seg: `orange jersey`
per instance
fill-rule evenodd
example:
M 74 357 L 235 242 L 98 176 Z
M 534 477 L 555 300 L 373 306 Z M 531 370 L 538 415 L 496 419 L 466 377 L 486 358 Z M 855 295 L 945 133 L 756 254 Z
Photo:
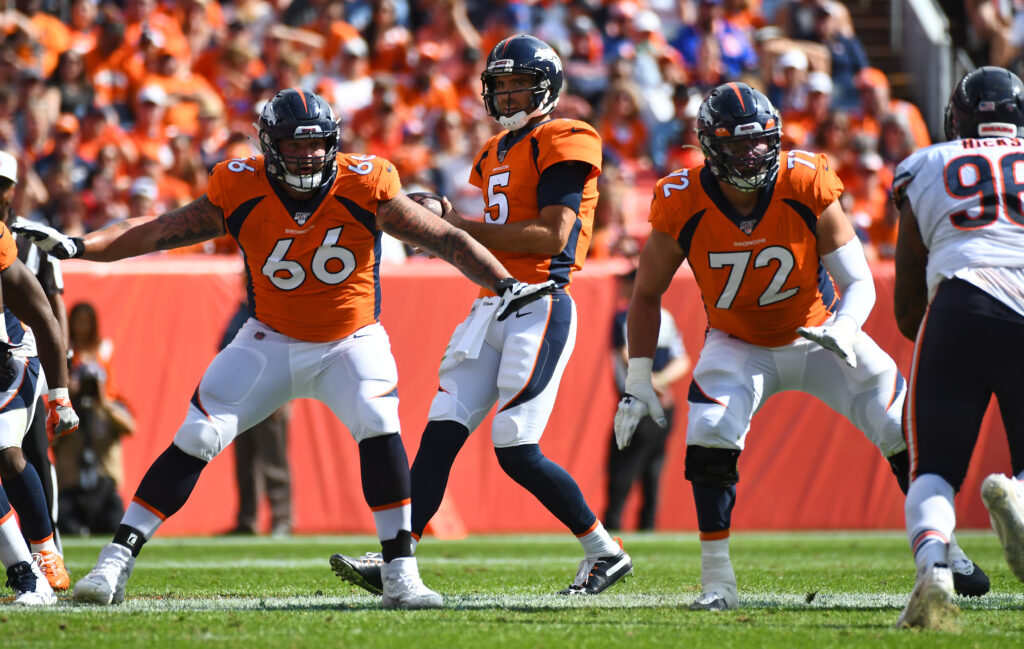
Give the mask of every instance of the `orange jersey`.
M 569 284 L 572 272 L 581 269 L 589 246 L 593 225 L 594 212 L 598 198 L 597 180 L 601 170 L 602 154 L 601 138 L 593 127 L 581 121 L 566 119 L 554 119 L 539 124 L 507 149 L 503 141 L 510 132 L 504 131 L 490 138 L 477 155 L 468 182 L 482 190 L 486 206 L 484 217 L 485 223 L 496 224 L 515 223 L 539 218 L 537 189 L 541 173 L 554 164 L 569 161 L 580 161 L 591 165 L 592 169 L 586 180 L 577 219 L 565 249 L 557 255 L 522 253 L 491 249 L 494 255 L 516 279 L 529 283 L 538 283 L 553 279 L 563 288 Z M 480 297 L 495 295 L 490 291 L 482 288 Z
M 762 190 L 762 196 L 751 215 L 739 216 L 723 196 L 713 175 L 703 165 L 671 174 L 657 182 L 650 212 L 651 227 L 678 241 L 697 280 L 708 317 L 708 325 L 754 345 L 773 347 L 785 345 L 797 339 L 797 327 L 821 325 L 829 316 L 836 301 L 834 287 L 817 254 L 816 223 L 825 208 L 840 197 L 844 187 L 823 155 L 796 151 L 782 151 L 780 169 L 774 183 Z
M 17 246 L 13 237 L 6 224 L 0 221 L 0 271 L 5 270 L 11 266 L 17 258 Z
M 380 306 L 379 257 L 381 232 L 375 223 L 379 203 L 395 197 L 401 189 L 398 173 L 387 159 L 340 152 L 337 157 L 337 175 L 331 187 L 319 198 L 301 202 L 292 200 L 266 177 L 263 156 L 225 161 L 213 167 L 206 196 L 224 212 L 226 231 L 237 241 L 245 258 L 250 310 L 256 318 L 281 333 L 305 341 L 322 342 L 340 339 L 378 320 Z

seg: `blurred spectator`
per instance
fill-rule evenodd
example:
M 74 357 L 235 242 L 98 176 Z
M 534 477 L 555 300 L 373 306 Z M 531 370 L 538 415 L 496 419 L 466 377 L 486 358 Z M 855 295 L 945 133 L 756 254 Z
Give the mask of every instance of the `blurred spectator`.
M 816 28 L 817 40 L 827 47 L 831 57 L 831 77 L 834 85 L 833 105 L 847 110 L 855 109 L 859 103 L 859 96 L 854 81 L 855 75 L 869 65 L 868 58 L 857 36 L 845 34 L 840 25 L 839 4 L 827 2 L 818 6 Z
M 81 118 L 89 107 L 93 104 L 95 92 L 92 84 L 86 74 L 83 53 L 70 48 L 59 56 L 56 68 L 48 83 L 52 87 L 57 89 L 60 98 L 59 103 L 61 113 L 69 113 Z
M 442 74 L 452 80 L 458 77 L 460 68 L 468 50 L 480 52 L 482 40 L 478 31 L 469 19 L 465 0 L 434 0 L 430 2 L 423 2 L 424 10 L 420 25 L 416 30 L 415 39 L 417 43 L 432 42 L 439 46 L 438 67 Z
M 876 68 L 868 67 L 861 70 L 854 79 L 861 96 L 861 110 L 853 128 L 877 140 L 880 133 L 880 121 L 886 113 L 894 113 L 902 116 L 906 121 L 918 148 L 922 148 L 931 145 L 931 140 L 926 123 L 917 107 L 908 101 L 891 98 L 889 81 L 884 72 Z
M 807 89 L 805 84 L 809 69 L 809 61 L 801 49 L 793 49 L 785 52 L 776 59 L 775 67 L 767 95 L 772 103 L 783 113 L 801 112 L 806 109 Z
M 825 153 L 834 170 L 843 178 L 844 172 L 852 167 L 854 152 L 850 145 L 852 136 L 850 119 L 847 113 L 839 109 L 832 109 L 826 119 L 819 124 L 815 130 L 814 139 L 814 151 Z
M 121 14 L 112 4 L 105 5 L 98 19 L 96 47 L 85 54 L 85 65 L 87 75 L 94 87 L 97 103 L 102 106 L 113 106 L 122 118 L 130 116 L 129 79 L 124 70 L 128 59 L 132 53 L 132 48 L 125 40 L 125 28 Z
M 59 527 L 63 534 L 89 534 L 114 533 L 124 512 L 123 502 L 117 490 L 123 480 L 121 437 L 134 432 L 135 424 L 131 412 L 122 400 L 117 397 L 112 380 L 113 342 L 100 337 L 100 329 L 95 309 L 88 301 L 73 305 L 68 318 L 71 348 L 74 352 L 69 391 L 81 421 L 76 434 L 56 438 L 54 447 L 58 476 Z
M 444 113 L 457 110 L 459 102 L 457 93 L 451 81 L 441 73 L 439 64 L 442 54 L 441 47 L 438 43 L 427 41 L 419 43 L 415 50 L 414 60 L 411 73 L 403 77 L 403 82 L 398 86 L 401 99 L 413 117 L 420 122 L 425 132 L 433 132 L 437 122 Z
M 342 140 L 351 143 L 350 149 L 354 151 L 373 151 L 379 156 L 390 159 L 401 144 L 407 126 L 411 119 L 408 110 L 401 101 L 395 78 L 385 75 L 375 75 L 372 102 L 354 114 L 351 124 L 341 124 L 345 131 Z
M 758 59 L 752 43 L 746 33 L 724 19 L 722 0 L 699 0 L 696 22 L 691 25 L 684 25 L 672 44 L 681 53 L 688 70 L 693 71 L 700 61 L 699 55 L 701 43 L 708 35 L 717 41 L 721 51 L 721 58 L 726 76 L 734 78 L 757 67 Z
M 629 225 L 625 211 L 625 201 L 629 188 L 620 168 L 611 159 L 605 158 L 598 186 L 601 198 L 598 202 L 595 210 L 591 244 L 587 252 L 587 259 L 625 258 L 635 260 L 639 255 L 641 244 L 629 231 Z
M 565 77 L 568 86 L 576 94 L 581 96 L 594 106 L 599 104 L 608 82 L 607 75 L 607 67 L 603 61 L 604 47 L 600 31 L 589 16 L 582 15 L 575 18 L 569 26 L 569 51 L 563 56 Z
M 162 166 L 169 167 L 173 160 L 169 145 L 169 134 L 164 122 L 168 100 L 167 93 L 161 85 L 146 85 L 138 92 L 135 104 L 136 119 L 134 125 L 126 134 L 137 150 L 140 158 L 148 158 L 159 161 Z
M 859 155 L 854 166 L 855 172 L 845 184 L 845 192 L 849 198 L 847 213 L 860 237 L 865 241 L 865 253 L 869 259 L 892 258 L 895 251 L 897 219 L 890 218 L 896 213 L 894 209 L 890 212 L 890 190 L 892 182 L 892 174 L 885 166 L 881 157 L 873 151 L 868 151 Z
M 818 40 L 820 35 L 816 24 L 821 10 L 829 11 L 835 17 L 838 31 L 850 37 L 854 36 L 854 29 L 849 10 L 839 0 L 784 0 L 779 6 L 774 18 L 774 24 L 781 28 L 786 36 L 792 39 L 814 41 Z
M 371 22 L 363 33 L 364 38 L 369 46 L 371 71 L 375 76 L 380 73 L 391 74 L 401 74 L 408 71 L 407 52 L 412 49 L 412 34 L 407 28 L 398 22 L 394 0 L 374 0 Z
M 633 171 L 651 168 L 651 160 L 648 147 L 648 131 L 642 116 L 643 105 L 638 87 L 632 82 L 621 80 L 612 84 L 607 91 L 602 105 L 599 132 L 606 150 L 610 150 L 621 162 Z
M 900 162 L 910 154 L 917 150 L 917 146 L 906 119 L 902 114 L 888 113 L 882 117 L 877 145 L 877 150 L 885 164 L 893 173 Z
M 369 73 L 368 48 L 364 40 L 357 35 L 341 44 L 334 60 L 336 64 L 332 68 L 337 73 L 322 77 L 316 92 L 330 102 L 340 122 L 344 124 L 350 122 L 355 112 L 371 104 L 373 93 L 373 80 Z
M 824 72 L 815 71 L 809 74 L 804 85 L 806 94 L 805 104 L 802 110 L 790 109 L 782 113 L 783 129 L 787 129 L 795 127 L 799 127 L 804 135 L 804 138 L 794 138 L 794 147 L 806 149 L 813 146 L 813 134 L 817 127 L 827 119 L 831 108 L 834 87 L 831 78 Z
M 97 34 L 96 23 L 99 13 L 99 0 L 71 0 L 69 17 L 70 41 L 69 51 L 74 51 L 83 56 L 95 47 L 97 42 Z
M 54 138 L 51 152 L 37 160 L 35 164 L 35 171 L 44 181 L 54 174 L 65 175 L 71 190 L 77 193 L 84 189 L 90 169 L 89 165 L 77 153 L 79 138 L 79 121 L 73 114 L 62 114 L 56 121 L 53 128 Z
M 673 123 L 674 136 L 670 143 L 666 156 L 665 164 L 661 172 L 662 176 L 674 170 L 694 168 L 704 163 L 704 155 L 701 149 L 696 129 L 696 119 L 703 96 L 698 92 L 691 91 L 683 86 L 678 86 L 674 98 L 674 102 L 676 109 L 676 118 Z

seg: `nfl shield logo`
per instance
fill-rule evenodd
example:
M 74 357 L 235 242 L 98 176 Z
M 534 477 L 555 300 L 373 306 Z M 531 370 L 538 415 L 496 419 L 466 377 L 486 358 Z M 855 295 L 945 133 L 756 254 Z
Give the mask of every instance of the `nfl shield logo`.
M 753 220 L 749 220 L 740 222 L 739 226 L 742 232 L 749 236 L 752 232 L 757 222 Z
M 296 221 L 299 226 L 303 225 L 310 216 L 312 214 L 308 212 L 296 212 L 293 216 L 294 220 Z

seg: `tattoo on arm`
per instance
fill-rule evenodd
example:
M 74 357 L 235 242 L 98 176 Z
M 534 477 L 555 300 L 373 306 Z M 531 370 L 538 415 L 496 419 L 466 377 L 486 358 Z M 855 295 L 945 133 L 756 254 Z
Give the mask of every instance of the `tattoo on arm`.
M 161 232 L 155 243 L 155 249 L 164 250 L 181 247 L 208 240 L 223 235 L 225 231 L 223 211 L 211 203 L 207 197 L 204 195 L 189 204 L 161 215 L 157 219 Z
M 381 228 L 389 234 L 412 245 L 429 251 L 453 265 L 469 278 L 480 285 L 490 289 L 500 280 L 510 275 L 487 249 L 465 232 L 454 227 L 424 208 L 402 196 L 391 200 L 381 205 L 378 216 Z

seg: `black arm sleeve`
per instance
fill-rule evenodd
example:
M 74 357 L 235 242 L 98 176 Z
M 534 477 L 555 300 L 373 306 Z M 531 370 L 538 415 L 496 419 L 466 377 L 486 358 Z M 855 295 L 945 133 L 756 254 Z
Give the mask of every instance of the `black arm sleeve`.
M 570 208 L 578 214 L 582 199 L 582 195 L 586 181 L 593 168 L 590 164 L 580 161 L 564 161 L 549 166 L 541 174 L 537 187 L 538 209 L 551 205 L 562 205 Z

